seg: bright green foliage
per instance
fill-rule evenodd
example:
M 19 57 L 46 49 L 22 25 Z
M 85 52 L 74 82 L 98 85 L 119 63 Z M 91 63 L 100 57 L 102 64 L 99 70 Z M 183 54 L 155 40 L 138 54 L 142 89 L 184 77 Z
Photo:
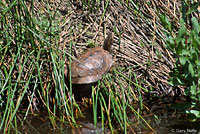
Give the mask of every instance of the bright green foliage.
M 184 92 L 185 96 L 189 96 L 191 100 L 190 104 L 187 108 L 191 110 L 185 110 L 185 113 L 189 114 L 189 117 L 196 118 L 200 118 L 200 111 L 195 109 L 200 109 L 199 101 L 200 103 L 200 89 L 199 91 L 200 83 L 200 30 L 200 24 L 196 18 L 192 16 L 191 20 L 186 20 L 187 16 L 184 16 L 183 17 L 180 21 L 181 26 L 177 34 L 175 31 L 173 27 L 172 28 L 172 24 L 165 16 L 161 16 L 161 20 L 166 29 L 170 32 L 166 33 L 166 35 L 167 41 L 166 39 L 167 48 L 169 48 L 175 55 L 176 61 L 174 65 L 173 71 L 170 73 L 171 79 L 170 77 L 169 82 L 172 86 L 176 86 L 181 85 L 185 87 L 185 91 Z M 188 12 L 185 15 L 188 15 L 193 12 L 197 10 L 197 4 L 194 3 L 187 7 L 189 8 Z M 191 28 L 185 27 L 191 24 Z M 185 4 L 184 4 L 183 8 L 183 12 L 185 8 Z

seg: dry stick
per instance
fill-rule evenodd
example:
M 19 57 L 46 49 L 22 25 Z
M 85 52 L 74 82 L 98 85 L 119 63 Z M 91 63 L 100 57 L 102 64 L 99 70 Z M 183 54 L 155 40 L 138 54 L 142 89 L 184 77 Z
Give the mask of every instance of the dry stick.
M 174 15 L 175 17 L 176 5 L 175 7 L 176 3 L 176 0 L 174 0 Z
M 104 17 L 102 18 L 101 16 L 100 22 L 98 27 L 99 27 L 94 37 L 94 38 L 99 34 L 101 25 L 102 25 L 103 20 L 105 16 L 104 12 L 103 13 Z M 109 18 L 110 14 L 109 13 L 105 20 L 108 18 Z M 111 2 L 110 0 L 109 2 Z M 103 12 L 104 10 L 105 10 L 104 8 Z M 104 33 L 105 34 L 105 30 Z M 103 36 L 105 37 L 105 35 Z M 103 5 L 104 5 L 104 4 L 103 3 Z
M 148 10 L 149 12 L 152 16 L 157 16 L 154 11 L 152 12 L 150 7 L 149 9 L 149 7 L 145 2 L 144 5 Z M 155 3 L 154 5 L 153 1 L 151 1 L 153 5 L 154 9 L 155 7 Z
M 175 63 L 175 61 L 172 57 L 168 50 L 166 48 L 166 51 L 168 55 L 172 61 L 173 62 Z
M 154 26 L 155 28 L 155 24 L 154 22 Z M 165 80 L 164 82 L 166 82 Z M 168 52 L 168 54 L 169 54 L 169 53 Z M 171 56 L 170 55 L 170 57 L 171 57 Z M 160 80 L 161 80 L 161 79 L 160 78 Z
M 66 44 L 73 40 L 77 39 L 78 38 L 84 34 L 90 27 L 92 24 L 92 23 L 86 27 L 83 31 L 82 33 L 81 33 L 77 36 L 73 37 L 73 38 L 66 41 L 65 40 L 63 44 Z M 65 51 L 60 49 L 61 48 L 57 48 L 64 53 L 65 53 L 69 56 L 73 58 L 71 59 L 73 59 L 80 63 L 80 61 L 76 58 L 70 54 L 66 52 Z M 61 45 L 61 42 L 60 43 Z
M 157 77 L 153 72 L 149 72 L 150 75 L 152 75 L 160 81 L 165 82 L 163 83 L 168 83 L 168 82 L 164 80 Z M 146 70 L 146 68 L 142 66 L 142 65 L 137 62 L 139 60 L 134 60 L 134 62 L 135 62 L 141 67 Z M 132 58 L 128 58 L 129 56 L 130 57 L 130 55 L 128 55 L 127 54 L 127 58 L 126 58 L 126 57 L 122 57 L 127 59 L 133 61 L 131 60 Z M 153 82 L 152 78 L 151 80 L 154 84 L 156 82 Z M 160 72 L 155 71 L 158 73 Z M 142 59 L 143 59 L 143 58 L 142 57 Z
M 81 36 L 91 27 L 92 23 L 86 27 L 83 31 L 82 33 L 81 33 L 77 36 L 73 37 L 73 38 L 63 42 L 65 43 L 63 44 L 69 43 L 69 42 L 78 38 Z
M 152 43 L 151 42 L 148 38 L 142 31 L 141 29 L 140 31 L 140 28 L 136 26 L 133 22 L 130 22 L 131 24 L 135 29 L 137 31 L 141 34 L 148 43 Z
M 66 44 L 73 40 L 74 40 L 80 37 L 81 36 L 91 27 L 92 23 L 86 27 L 83 31 L 82 33 L 77 36 L 73 37 L 73 38 L 66 41 L 65 40 L 63 44 Z M 65 53 L 71 57 L 73 58 L 71 59 L 73 59 L 80 63 L 79 59 L 78 61 L 77 59 L 78 58 L 76 58 L 70 54 L 58 48 L 60 50 Z
M 170 15 L 171 16 L 175 19 L 176 19 L 178 26 L 179 24 L 180 26 L 179 22 L 178 24 L 179 20 L 171 11 L 162 1 L 163 0 L 159 0 L 161 4 L 165 7 Z
M 98 30 L 99 28 L 98 27 L 100 27 L 98 24 L 96 25 L 95 21 L 89 16 L 90 21 L 92 21 L 93 24 L 95 28 L 96 31 L 97 31 L 97 34 L 94 35 L 92 40 L 95 40 L 95 44 L 97 42 L 97 38 L 96 37 L 99 32 L 98 32 L 99 30 Z M 95 40 L 96 39 L 96 40 Z
M 149 71 L 148 70 L 149 76 L 153 76 L 159 80 L 160 81 L 165 83 L 169 83 L 165 80 L 163 80 L 156 76 L 153 72 Z M 122 57 L 131 61 L 133 60 L 129 60 L 132 59 L 133 59 L 135 58 L 130 55 L 126 55 L 125 53 L 123 54 L 127 56 L 126 57 L 122 56 L 120 57 Z M 147 68 L 142 65 L 137 61 L 139 60 L 134 60 L 134 62 L 142 68 L 142 69 L 147 70 Z M 152 80 L 154 79 L 151 79 L 153 77 L 150 78 L 151 80 L 154 84 L 156 82 Z M 131 58 L 128 58 L 129 57 Z
M 153 34 L 152 45 L 151 52 L 152 50 L 152 55 L 151 56 L 153 57 L 151 57 L 153 60 L 154 54 L 153 47 L 154 49 L 153 44 L 154 43 L 156 36 L 155 37 L 156 32 L 155 34 L 156 28 L 155 19 L 155 15 L 153 18 L 154 31 Z

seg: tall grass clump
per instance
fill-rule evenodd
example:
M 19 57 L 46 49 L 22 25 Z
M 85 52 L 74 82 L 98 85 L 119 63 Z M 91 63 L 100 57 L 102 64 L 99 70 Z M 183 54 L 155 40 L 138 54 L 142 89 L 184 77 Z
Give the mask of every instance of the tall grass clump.
M 16 0 L 14 1 L 1 1 L 0 4 L 0 110 L 0 130 L 4 133 L 10 133 L 20 127 L 30 114 L 38 114 L 42 111 L 47 111 L 49 118 L 54 129 L 62 129 L 57 125 L 57 121 L 70 124 L 71 126 L 76 125 L 76 111 L 82 116 L 81 111 L 72 93 L 72 85 L 70 78 L 68 87 L 65 82 L 64 67 L 69 60 L 69 74 L 71 74 L 71 60 L 73 39 L 69 39 L 68 45 L 68 49 L 60 45 L 61 19 L 57 19 L 61 16 L 58 11 L 58 7 L 64 1 L 60 1 L 57 8 L 52 8 L 50 1 L 38 3 L 38 1 L 33 1 Z M 117 130 L 124 132 L 122 133 L 134 132 L 134 128 L 139 128 L 139 124 L 145 128 L 149 128 L 154 132 L 154 130 L 141 115 L 144 108 L 142 97 L 142 93 L 149 91 L 140 85 L 135 73 L 132 72 L 132 68 L 125 69 L 120 67 L 112 70 L 112 72 L 107 74 L 101 81 L 99 81 L 97 86 L 92 88 L 92 100 L 94 123 L 96 127 L 99 117 L 99 110 L 100 112 L 101 122 L 103 130 L 109 129 L 113 133 Z M 100 1 L 87 1 L 79 1 L 85 10 L 89 10 L 92 13 L 99 9 Z M 103 19 L 110 1 L 107 1 L 100 17 L 100 21 L 99 25 L 103 24 Z M 73 30 L 69 31 L 70 37 L 74 35 Z M 139 105 L 137 106 L 133 105 L 135 101 Z M 130 116 L 135 118 L 129 119 Z M 65 48 L 62 50 L 59 48 Z
M 161 16 L 161 21 L 162 19 L 163 24 L 168 32 L 166 32 L 166 38 L 167 38 L 166 42 L 167 48 L 168 48 L 174 53 L 176 61 L 174 64 L 174 66 L 173 70 L 170 74 L 171 78 L 169 80 L 170 84 L 175 87 L 181 87 L 185 89 L 184 94 L 189 100 L 180 107 L 188 116 L 189 121 L 195 121 L 200 118 L 200 109 L 199 111 L 200 105 L 200 78 L 200 24 L 197 19 L 194 15 L 193 12 L 197 11 L 198 3 L 191 3 L 187 1 L 182 1 L 182 18 L 180 21 L 180 27 L 178 31 L 176 33 L 173 23 L 168 20 L 166 16 Z
M 98 122 L 97 121 L 97 112 L 99 112 L 98 108 L 100 109 L 102 126 L 110 126 L 104 129 L 109 128 L 113 134 L 115 131 L 126 133 L 135 133 L 134 129 L 139 128 L 138 124 L 147 129 L 147 128 L 155 132 L 154 130 L 142 116 L 143 107 L 142 98 L 138 97 L 138 93 L 137 94 L 134 90 L 138 88 L 138 92 L 148 92 L 149 91 L 143 88 L 139 85 L 140 84 L 134 82 L 134 73 L 131 72 L 131 68 L 127 69 L 118 67 L 120 68 L 113 69 L 111 75 L 110 73 L 105 76 L 104 76 L 103 80 L 99 81 L 96 91 L 94 88 L 93 91 L 93 96 L 92 94 L 93 101 L 94 119 L 94 123 Z M 124 75 L 126 71 L 130 72 L 128 76 Z M 136 105 L 138 106 L 134 106 L 135 102 L 137 102 Z M 97 104 L 99 104 L 99 107 L 97 107 Z M 131 116 L 133 118 L 130 118 L 130 114 Z
M 43 8 L 36 13 L 34 9 L 36 5 L 34 1 L 28 2 L 21 0 L 16 1 L 1 1 L 0 6 L 0 46 L 0 123 L 0 128 L 4 133 L 17 128 L 19 124 L 18 115 L 23 115 L 23 120 L 25 120 L 29 113 L 36 113 L 42 110 L 40 108 L 47 109 L 52 123 L 56 120 L 67 121 L 70 123 L 75 123 L 75 120 L 73 116 L 73 107 L 75 103 L 69 89 L 66 87 L 64 79 L 64 60 L 67 56 L 64 54 L 61 56 L 59 55 L 60 51 L 58 48 L 58 42 L 60 29 L 59 26 L 59 20 L 55 17 L 59 15 L 56 8 L 55 10 L 50 10 L 50 5 L 48 2 L 43 5 L 46 10 L 42 10 Z M 62 114 L 58 115 L 58 113 L 64 113 Z

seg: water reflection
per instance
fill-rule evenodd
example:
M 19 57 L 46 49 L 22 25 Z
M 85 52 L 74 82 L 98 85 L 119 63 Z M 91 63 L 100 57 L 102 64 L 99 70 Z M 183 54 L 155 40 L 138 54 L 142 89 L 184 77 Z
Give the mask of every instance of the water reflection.
M 95 128 L 93 121 L 93 114 L 91 106 L 90 108 L 85 109 L 83 112 L 84 118 L 79 118 L 77 122 L 79 126 L 77 127 L 73 127 L 66 123 L 59 123 L 59 120 L 56 124 L 56 126 L 53 126 L 51 122 L 47 113 L 42 113 L 39 115 L 29 115 L 27 119 L 23 125 L 19 126 L 19 127 L 18 131 L 22 133 L 41 134 L 59 134 L 63 133 L 66 134 L 104 134 L 111 133 L 108 129 L 103 131 L 101 124 L 101 120 L 99 117 L 99 121 L 97 124 L 97 128 Z M 171 108 L 170 104 L 164 103 L 158 105 L 158 102 L 154 108 L 153 103 L 152 106 L 149 110 L 150 111 L 144 111 L 143 113 L 143 117 L 151 126 L 158 134 L 198 134 L 200 133 L 200 129 L 199 122 L 192 123 L 190 122 L 186 122 L 184 118 L 174 109 Z M 129 118 L 130 123 L 131 121 L 132 126 L 129 126 L 128 131 L 129 133 L 144 134 L 153 134 L 152 130 L 149 129 L 141 119 L 139 124 L 139 121 L 131 111 L 127 111 L 127 115 Z M 121 130 L 116 130 L 121 127 L 117 124 L 117 123 L 113 126 L 115 127 L 116 133 L 123 133 L 123 131 Z M 104 128 L 106 128 L 106 126 L 103 127 Z M 140 124 L 142 123 L 143 125 Z

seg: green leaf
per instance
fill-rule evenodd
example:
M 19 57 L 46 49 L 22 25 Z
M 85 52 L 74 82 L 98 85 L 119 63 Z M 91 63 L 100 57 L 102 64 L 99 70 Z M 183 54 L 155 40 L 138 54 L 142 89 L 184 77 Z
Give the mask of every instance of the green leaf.
M 189 63 L 188 70 L 192 77 L 194 77 L 194 71 L 192 63 Z
M 184 66 L 186 62 L 188 59 L 188 58 L 184 56 L 181 56 L 179 57 L 181 65 Z
M 192 52 L 192 56 L 189 58 L 193 58 L 191 59 L 193 64 L 194 64 L 195 68 L 197 65 L 198 61 L 199 57 L 198 59 L 198 54 L 194 52 L 193 54 Z M 194 69 L 197 71 L 197 68 Z
M 192 96 L 190 97 L 195 96 L 196 96 L 196 88 L 197 88 L 195 84 L 191 85 L 193 86 L 190 86 L 189 90 L 190 88 L 190 92 Z
M 184 36 L 187 32 L 187 30 L 185 26 L 181 28 L 180 29 L 178 32 L 178 37 L 180 38 Z
M 172 24 L 171 23 L 166 16 L 167 15 L 162 14 L 164 15 L 160 15 L 160 19 L 162 24 L 165 28 L 166 29 L 170 31 L 172 30 Z
M 183 47 L 184 49 L 183 45 L 183 41 L 181 41 L 178 45 L 176 50 L 176 54 L 179 55 L 183 52 L 181 51 L 184 50 Z
M 181 79 L 177 77 L 173 77 L 169 79 L 169 83 L 170 85 L 175 86 L 184 85 L 184 84 L 181 80 Z
M 185 22 L 184 19 L 181 19 L 180 21 L 181 27 L 184 27 L 185 26 Z
M 190 55 L 190 51 L 184 49 L 182 52 L 182 55 L 185 55 L 189 56 Z
M 198 6 L 198 2 L 197 2 L 193 4 L 192 5 L 191 7 L 186 14 L 187 15 L 191 14 L 193 12 L 197 11 Z
M 196 110 L 186 110 L 186 113 L 195 115 L 197 118 L 200 118 L 200 111 Z
M 183 1 L 182 4 L 182 17 L 184 20 L 185 22 L 186 20 L 186 15 L 187 7 L 186 2 Z
M 192 39 L 192 44 L 191 44 L 196 50 L 200 49 L 197 47 L 199 47 L 199 43 L 195 37 Z
M 169 44 L 171 48 L 169 49 L 175 49 L 175 45 L 174 40 L 172 36 L 168 36 L 170 37 L 167 37 L 167 43 Z
M 197 67 L 197 72 L 196 77 L 199 78 L 200 76 L 200 60 L 196 61 L 198 62 Z M 199 80 L 200 82 L 200 79 Z
M 187 28 L 186 30 L 185 26 L 181 28 L 180 28 L 178 32 L 178 36 L 174 39 L 176 39 L 176 43 L 178 44 L 182 41 L 183 43 L 183 39 L 185 41 L 184 37 L 183 36 L 187 34 Z
M 165 19 L 165 15 L 163 13 L 161 16 L 160 14 L 160 19 L 162 24 L 165 26 L 167 24 Z
M 194 27 L 194 29 L 197 33 L 198 35 L 200 30 L 199 28 L 199 24 L 197 19 L 195 18 L 197 17 L 192 17 L 192 19 L 191 20 Z

